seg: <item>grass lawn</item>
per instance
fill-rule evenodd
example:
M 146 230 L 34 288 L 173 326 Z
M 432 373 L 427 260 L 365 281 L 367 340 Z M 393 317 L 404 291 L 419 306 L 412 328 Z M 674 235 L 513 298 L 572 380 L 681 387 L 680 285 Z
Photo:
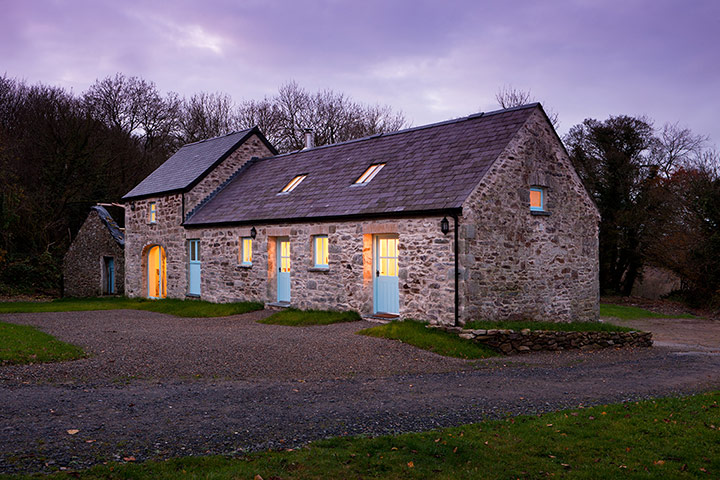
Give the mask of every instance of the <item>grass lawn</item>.
M 469 359 L 485 358 L 500 355 L 490 348 L 472 341 L 460 338 L 455 334 L 433 329 L 426 328 L 426 323 L 410 320 L 396 321 L 362 330 L 356 333 L 363 335 L 397 340 L 441 355 Z
M 466 329 L 506 329 L 518 331 L 525 329 L 536 330 L 565 331 L 572 331 L 589 332 L 593 331 L 620 332 L 632 331 L 635 329 L 606 323 L 594 322 L 557 322 L 513 321 L 502 321 L 498 322 L 486 321 L 469 322 L 463 327 Z
M 108 310 L 119 309 L 133 309 L 150 311 L 184 317 L 216 317 L 240 314 L 263 309 L 263 304 L 256 302 L 222 303 L 212 303 L 207 301 L 171 299 L 153 300 L 141 298 L 113 297 L 99 297 L 97 298 L 66 298 L 54 300 L 50 302 L 0 302 L 0 313 L 22 313 L 72 311 Z
M 668 315 L 649 311 L 638 307 L 601 303 L 600 306 L 600 316 L 605 317 L 614 317 L 622 319 L 655 318 L 698 318 L 693 315 L 687 314 L 682 314 Z
M 0 365 L 64 361 L 81 358 L 86 355 L 81 348 L 58 340 L 46 333 L 42 332 L 31 326 L 10 324 L 0 321 Z
M 537 416 L 522 416 L 430 432 L 371 438 L 339 438 L 321 441 L 295 451 L 257 453 L 234 459 L 222 457 L 200 457 L 136 464 L 112 464 L 73 474 L 73 478 L 92 479 L 172 479 L 176 478 L 251 479 L 258 475 L 265 479 L 367 479 L 371 478 L 494 479 L 555 477 L 585 479 L 621 478 L 720 478 L 720 407 L 720 391 L 688 397 L 656 400 L 563 411 Z M 69 473 L 58 473 L 50 478 L 66 479 Z
M 356 311 L 334 311 L 308 310 L 287 309 L 275 313 L 266 319 L 259 321 L 259 323 L 276 325 L 297 326 L 326 325 L 336 323 L 350 322 L 362 320 L 360 316 Z

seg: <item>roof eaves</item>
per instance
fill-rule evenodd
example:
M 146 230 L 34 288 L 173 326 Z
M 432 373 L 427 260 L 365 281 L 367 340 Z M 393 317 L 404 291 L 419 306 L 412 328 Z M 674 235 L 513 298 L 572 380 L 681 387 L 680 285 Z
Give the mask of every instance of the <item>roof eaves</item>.
M 237 221 L 210 222 L 200 223 L 185 223 L 181 226 L 188 229 L 195 228 L 208 228 L 238 225 L 262 224 L 294 223 L 324 221 L 369 219 L 407 217 L 422 215 L 458 214 L 462 215 L 462 206 L 454 207 L 427 209 L 421 209 L 392 211 L 373 213 L 364 213 L 341 215 L 313 216 L 263 219 L 253 219 Z

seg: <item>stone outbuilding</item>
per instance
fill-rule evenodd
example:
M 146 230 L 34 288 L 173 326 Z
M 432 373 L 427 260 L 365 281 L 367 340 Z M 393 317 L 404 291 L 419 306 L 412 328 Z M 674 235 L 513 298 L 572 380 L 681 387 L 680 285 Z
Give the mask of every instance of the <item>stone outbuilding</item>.
M 124 295 L 125 235 L 116 222 L 103 206 L 94 206 L 77 234 L 64 258 L 63 271 L 63 295 L 73 297 L 84 297 L 106 295 Z
M 279 155 L 257 128 L 185 146 L 123 198 L 126 203 L 126 294 L 135 297 L 200 298 L 217 302 L 258 300 L 269 305 L 319 309 L 355 310 L 365 316 L 414 318 L 448 326 L 474 320 L 530 319 L 550 321 L 597 320 L 599 313 L 598 257 L 598 211 L 586 192 L 564 148 L 540 104 L 532 104 L 366 138 Z

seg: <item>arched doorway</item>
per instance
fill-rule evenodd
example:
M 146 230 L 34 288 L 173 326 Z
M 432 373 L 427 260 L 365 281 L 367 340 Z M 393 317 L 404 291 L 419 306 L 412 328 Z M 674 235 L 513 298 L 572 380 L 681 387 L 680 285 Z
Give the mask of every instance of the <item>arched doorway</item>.
M 148 278 L 148 297 L 156 299 L 165 298 L 167 293 L 166 271 L 167 263 L 165 250 L 162 246 L 156 245 L 150 248 L 147 254 Z

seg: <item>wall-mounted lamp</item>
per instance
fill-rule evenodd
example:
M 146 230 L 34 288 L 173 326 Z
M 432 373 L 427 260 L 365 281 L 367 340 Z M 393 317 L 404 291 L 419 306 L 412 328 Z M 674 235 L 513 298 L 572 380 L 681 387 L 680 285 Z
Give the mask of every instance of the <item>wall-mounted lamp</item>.
M 250 231 L 250 237 L 253 239 L 255 239 L 257 235 L 257 231 L 255 227 L 252 227 Z
M 135 202 L 131 202 L 130 205 L 130 207 L 131 211 L 135 211 L 136 205 L 135 207 Z
M 445 217 L 441 220 L 440 224 L 441 232 L 446 235 L 449 232 L 450 228 L 448 219 Z

